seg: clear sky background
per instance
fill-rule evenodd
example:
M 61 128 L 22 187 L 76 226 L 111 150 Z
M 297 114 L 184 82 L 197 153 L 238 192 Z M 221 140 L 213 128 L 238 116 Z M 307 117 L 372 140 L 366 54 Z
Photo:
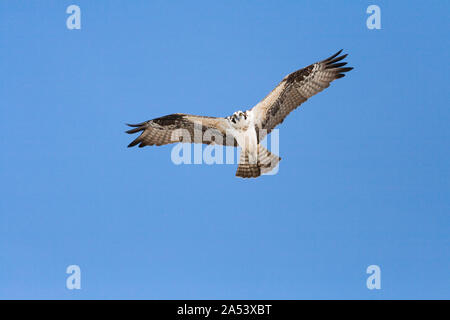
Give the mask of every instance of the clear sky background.
M 79 299 L 121 298 L 128 299 L 371 299 L 450 298 L 450 182 L 449 40 L 449 1 L 174 1 L 0 1 L 0 298 Z M 348 63 L 356 69 L 292 113 L 279 128 L 281 164 L 279 174 L 246 181 L 235 177 L 236 165 L 174 165 L 170 159 L 172 146 L 126 149 L 133 136 L 125 135 L 126 122 L 139 122 L 175 112 L 227 117 L 236 110 L 250 108 L 265 96 L 286 74 L 327 57 L 342 48 L 349 54 Z M 73 264 L 81 266 L 81 290 L 66 290 L 66 267 Z M 81 30 L 66 29 L 66 8 L 73 3 L 81 7 Z M 373 263 L 381 267 L 381 290 L 366 289 L 366 268 Z M 381 30 L 368 30 L 366 8 L 373 3 L 381 7 Z

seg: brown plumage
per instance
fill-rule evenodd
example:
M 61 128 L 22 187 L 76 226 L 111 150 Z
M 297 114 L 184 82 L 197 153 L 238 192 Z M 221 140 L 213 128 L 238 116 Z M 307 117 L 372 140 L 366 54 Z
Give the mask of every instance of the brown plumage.
M 137 124 L 129 125 L 133 128 L 125 132 L 130 134 L 141 133 L 128 147 L 154 145 L 162 145 L 179 142 L 203 143 L 208 144 L 214 143 L 229 146 L 241 146 L 242 150 L 236 176 L 247 178 L 252 177 L 257 177 L 274 169 L 279 162 L 281 158 L 271 153 L 259 144 L 269 132 L 284 120 L 289 113 L 311 97 L 329 86 L 332 81 L 344 77 L 345 73 L 354 68 L 344 66 L 348 63 L 342 61 L 348 54 L 341 55 L 341 50 L 330 57 L 289 74 L 260 102 L 251 109 L 244 112 L 240 111 L 236 112 L 230 117 L 222 118 L 199 116 L 184 114 L 172 114 Z M 248 145 L 243 141 L 250 139 L 252 143 Z
M 257 114 L 257 118 L 262 120 L 257 125 L 259 128 L 264 129 L 258 139 L 261 142 L 268 133 L 285 119 L 288 114 L 299 106 L 308 99 L 329 86 L 332 81 L 344 77 L 346 73 L 354 68 L 348 67 L 343 67 L 348 63 L 344 62 L 338 63 L 347 57 L 347 54 L 339 56 L 343 50 L 340 51 L 328 58 L 287 75 L 263 100 L 250 110 Z
M 209 144 L 213 142 L 217 144 L 233 146 L 237 146 L 237 143 L 233 137 L 226 137 L 226 131 L 225 118 L 220 118 L 182 114 L 173 114 L 150 120 L 137 124 L 129 124 L 127 125 L 134 128 L 125 132 L 131 134 L 142 131 L 141 135 L 131 142 L 127 147 L 132 147 L 137 145 L 141 148 L 147 146 L 157 145 L 157 146 L 180 142 L 204 143 Z M 205 136 L 204 134 L 208 129 L 210 134 Z M 186 141 L 181 138 L 189 138 L 189 141 Z M 194 131 L 197 126 L 198 134 Z M 185 134 L 182 131 L 186 129 Z

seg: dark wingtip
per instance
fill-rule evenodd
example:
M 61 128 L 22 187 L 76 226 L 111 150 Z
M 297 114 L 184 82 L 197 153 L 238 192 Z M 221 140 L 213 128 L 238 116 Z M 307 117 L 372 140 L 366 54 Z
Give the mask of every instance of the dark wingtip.
M 144 127 L 139 127 L 125 131 L 125 133 L 132 134 L 142 131 L 146 128 Z
M 336 73 L 335 78 L 336 79 L 338 79 L 344 77 L 344 73 L 353 70 L 353 67 L 343 67 L 347 65 L 347 62 L 343 61 L 342 60 L 346 58 L 348 54 L 339 55 L 343 52 L 343 48 L 335 54 L 329 58 L 324 61 L 325 65 L 325 68 L 332 71 Z
M 346 63 L 348 62 L 340 62 L 342 63 L 337 63 L 332 66 L 335 68 L 337 68 L 342 67 L 348 64 Z
M 340 54 L 342 54 L 340 53 L 344 50 L 342 49 L 340 50 L 336 53 L 325 60 L 327 61 L 331 60 L 336 57 Z
M 137 138 L 134 140 L 127 146 L 128 148 L 133 147 L 139 144 L 139 147 L 143 147 L 144 146 L 141 139 L 140 138 L 139 136 L 138 138 Z
M 146 122 L 142 122 L 137 124 L 130 124 L 126 123 L 127 126 L 134 127 L 139 127 L 144 125 L 149 121 L 144 121 Z
M 339 56 L 332 59 L 330 59 L 326 60 L 326 64 L 328 68 L 333 67 L 335 63 L 336 63 L 344 59 L 348 56 L 348 54 L 344 54 L 344 55 Z
M 138 138 L 134 140 L 127 146 L 128 148 L 136 146 L 139 142 L 139 138 Z
M 126 125 L 134 129 L 131 129 L 124 132 L 130 134 L 136 133 L 140 131 L 141 131 L 145 130 L 147 126 L 149 121 L 145 121 L 137 124 L 130 124 L 126 123 Z
M 133 128 L 124 132 L 128 134 L 133 134 L 138 132 L 143 131 L 146 129 L 146 124 L 149 122 L 146 122 L 148 121 L 137 124 L 131 124 L 125 123 L 130 127 L 132 127 Z M 142 139 L 141 140 L 142 134 L 134 140 L 127 146 L 128 148 L 136 146 L 137 144 L 141 143 Z

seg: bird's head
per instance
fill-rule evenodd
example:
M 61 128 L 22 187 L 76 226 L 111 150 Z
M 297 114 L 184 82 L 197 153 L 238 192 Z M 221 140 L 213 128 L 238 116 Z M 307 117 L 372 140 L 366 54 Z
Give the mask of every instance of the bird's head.
M 234 112 L 232 116 L 229 117 L 230 121 L 234 123 L 237 123 L 243 120 L 247 120 L 247 113 L 239 110 L 239 111 Z

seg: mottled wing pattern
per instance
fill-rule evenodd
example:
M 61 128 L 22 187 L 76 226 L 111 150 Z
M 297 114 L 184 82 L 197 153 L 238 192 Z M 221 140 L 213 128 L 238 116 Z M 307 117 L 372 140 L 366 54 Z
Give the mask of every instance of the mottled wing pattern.
M 155 145 L 159 146 L 173 143 L 182 142 L 201 143 L 210 144 L 213 142 L 217 144 L 234 146 L 238 145 L 233 136 L 226 136 L 228 126 L 228 122 L 225 118 L 221 118 L 198 116 L 183 114 L 173 114 L 136 124 L 127 124 L 134 129 L 127 130 L 126 133 L 133 134 L 139 132 L 143 133 L 128 145 L 129 148 L 137 145 L 140 147 Z
M 266 131 L 261 132 L 259 136 L 259 142 L 274 128 L 283 121 L 286 116 L 309 98 L 327 88 L 333 80 L 344 77 L 344 73 L 354 69 L 350 67 L 343 67 L 348 63 L 340 61 L 347 57 L 347 54 L 341 55 L 341 51 L 326 59 L 294 72 L 285 77 L 274 90 L 252 109 L 256 114 L 259 121 L 257 124 L 259 129 L 265 129 Z

